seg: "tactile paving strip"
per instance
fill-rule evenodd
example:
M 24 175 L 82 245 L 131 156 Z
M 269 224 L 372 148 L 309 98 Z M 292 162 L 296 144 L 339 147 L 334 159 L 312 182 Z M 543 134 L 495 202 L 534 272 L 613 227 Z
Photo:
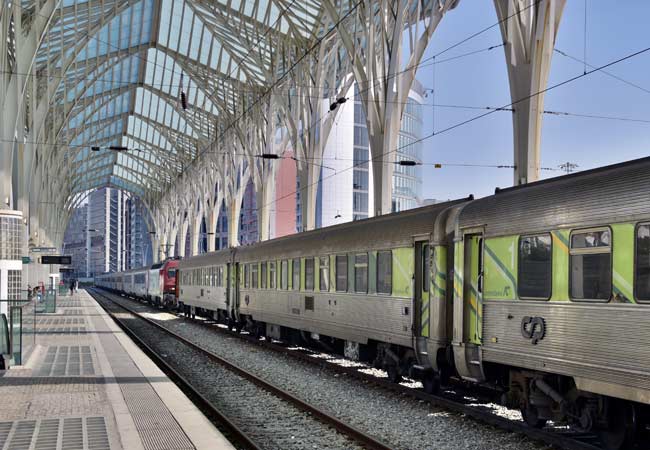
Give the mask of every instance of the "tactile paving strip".
M 69 317 L 65 318 L 56 318 L 49 317 L 45 318 L 40 318 L 35 321 L 39 325 L 59 326 L 64 325 L 85 325 L 86 323 L 84 318 Z
M 10 422 L 0 422 L 0 449 L 5 450 L 110 450 L 110 442 L 104 417 L 72 417 L 74 418 L 29 420 Z
M 82 305 L 80 300 L 62 300 L 64 301 L 59 301 L 57 304 L 58 307 L 66 308 L 67 307 L 81 307 Z
M 95 375 L 95 370 L 90 346 L 50 346 L 43 362 L 35 371 L 35 376 L 68 376 Z
M 76 317 L 58 318 L 53 318 L 43 318 L 37 319 L 36 324 L 37 324 L 36 331 L 39 334 L 77 334 L 86 332 L 86 324 L 85 319 Z
M 168 409 L 149 384 L 130 384 L 120 383 L 120 387 L 145 449 L 150 450 L 194 450 L 195 448 L 184 433 Z

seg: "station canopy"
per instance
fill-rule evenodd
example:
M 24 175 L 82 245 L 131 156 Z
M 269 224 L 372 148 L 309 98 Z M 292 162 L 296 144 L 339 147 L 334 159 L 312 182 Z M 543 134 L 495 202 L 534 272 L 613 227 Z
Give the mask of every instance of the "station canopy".
M 62 0 L 58 4 L 37 52 L 34 69 L 38 80 L 37 100 L 47 99 L 47 108 L 41 140 L 53 145 L 61 160 L 62 176 L 68 177 L 71 198 L 98 187 L 116 187 L 140 195 L 164 191 L 216 136 L 220 120 L 230 121 L 237 114 L 238 97 L 246 93 L 262 92 L 273 83 L 281 69 L 273 67 L 273 54 L 282 44 L 305 49 L 324 32 L 322 6 L 318 0 L 179 0 L 99 1 Z M 33 1 L 23 1 L 23 25 L 37 14 Z M 183 109 L 182 94 L 188 107 Z

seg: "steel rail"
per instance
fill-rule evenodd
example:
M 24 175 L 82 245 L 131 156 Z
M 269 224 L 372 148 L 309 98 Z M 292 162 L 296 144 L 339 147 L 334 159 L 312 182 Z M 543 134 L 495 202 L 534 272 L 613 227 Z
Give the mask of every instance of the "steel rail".
M 234 336 L 258 346 L 277 352 L 320 367 L 333 372 L 344 373 L 362 381 L 370 383 L 395 393 L 403 394 L 415 399 L 425 401 L 433 405 L 456 413 L 463 414 L 483 423 L 497 427 L 504 430 L 520 434 L 543 443 L 567 450 L 603 450 L 600 447 L 564 434 L 531 427 L 521 422 L 514 421 L 497 415 L 489 411 L 465 404 L 450 397 L 439 394 L 429 394 L 421 390 L 411 388 L 385 380 L 369 374 L 360 372 L 354 367 L 338 366 L 312 356 L 304 352 L 298 352 L 267 340 L 262 340 L 227 329 L 213 326 L 214 321 L 197 321 L 193 320 L 192 323 L 198 324 L 216 332 L 230 336 Z M 121 297 L 136 302 L 143 303 L 128 297 Z M 182 314 L 176 316 L 186 319 Z
M 98 302 L 98 303 L 104 310 L 132 340 L 137 344 L 172 381 L 181 386 L 184 393 L 209 417 L 213 417 L 219 425 L 226 429 L 228 433 L 233 435 L 238 444 L 242 444 L 247 450 L 264 450 L 255 442 L 242 430 L 224 414 L 209 400 L 194 387 L 191 383 L 145 342 L 138 335 L 125 325 L 121 319 Z M 92 293 L 88 290 L 92 297 L 99 296 L 111 302 L 116 305 L 121 306 L 106 296 L 96 292 Z
M 130 314 L 162 331 L 188 346 L 199 352 L 233 372 L 300 409 L 318 418 L 321 422 L 332 426 L 340 432 L 346 435 L 366 448 L 380 450 L 393 450 L 390 446 L 320 409 L 263 379 L 197 344 L 186 338 L 131 309 L 113 300 L 104 294 L 94 289 L 88 292 L 93 296 L 99 296 L 107 300 Z M 104 308 L 107 312 L 116 322 L 121 323 L 120 319 L 111 312 Z M 207 401 L 202 395 L 197 393 L 200 397 Z M 152 353 L 154 351 L 144 344 Z M 140 338 L 136 338 L 138 342 L 142 342 Z M 165 366 L 169 367 L 169 364 L 165 362 Z M 172 369 L 178 376 L 182 376 Z M 157 360 L 162 359 L 156 355 Z M 129 335 L 134 334 L 131 330 Z

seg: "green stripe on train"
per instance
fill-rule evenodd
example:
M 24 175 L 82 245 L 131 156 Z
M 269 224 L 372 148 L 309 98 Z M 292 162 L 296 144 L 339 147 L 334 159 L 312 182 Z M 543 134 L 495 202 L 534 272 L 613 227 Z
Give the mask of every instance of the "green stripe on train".
M 517 286 L 516 272 L 518 239 L 517 235 L 490 239 L 485 242 L 484 249 L 486 257 L 484 264 L 484 287 L 483 292 L 487 299 L 512 300 L 516 298 Z

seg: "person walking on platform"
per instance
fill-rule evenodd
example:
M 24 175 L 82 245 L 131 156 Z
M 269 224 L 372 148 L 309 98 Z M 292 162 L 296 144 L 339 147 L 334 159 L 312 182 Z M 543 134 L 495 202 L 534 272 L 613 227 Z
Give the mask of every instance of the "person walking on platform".
M 75 284 L 74 280 L 71 280 L 69 286 L 70 291 L 70 295 L 72 296 L 74 292 Z

